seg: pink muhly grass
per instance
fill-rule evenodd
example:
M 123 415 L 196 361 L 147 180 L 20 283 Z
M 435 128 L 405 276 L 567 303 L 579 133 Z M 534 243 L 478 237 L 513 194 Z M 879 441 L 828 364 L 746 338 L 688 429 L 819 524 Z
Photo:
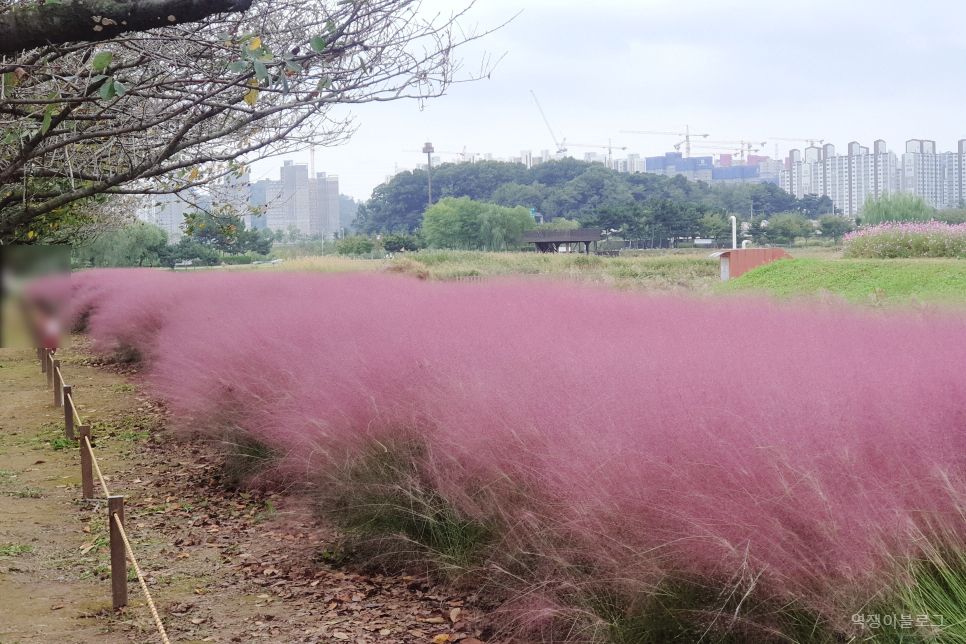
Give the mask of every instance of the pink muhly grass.
M 885 222 L 871 226 L 866 226 L 845 235 L 843 246 L 845 257 L 887 258 L 953 257 L 966 257 L 966 224 L 949 224 L 932 220 L 921 222 Z
M 454 508 L 499 530 L 502 550 L 493 561 L 538 548 L 550 577 L 578 563 L 645 587 L 672 570 L 731 579 L 748 569 L 768 593 L 802 598 L 825 611 L 844 588 L 880 586 L 884 557 L 916 553 L 910 536 L 942 524 L 963 535 L 964 449 L 966 326 L 961 318 L 876 315 L 847 309 L 782 306 L 761 301 L 684 300 L 539 284 L 440 284 L 382 275 L 216 274 L 156 277 L 156 272 L 88 271 L 81 292 L 95 300 L 89 331 L 99 342 L 129 344 L 151 358 L 150 382 L 182 426 L 219 437 L 230 428 L 284 453 L 278 467 L 290 476 L 332 484 L 331 474 L 376 445 L 389 450 L 394 441 L 417 440 L 422 446 L 418 475 Z

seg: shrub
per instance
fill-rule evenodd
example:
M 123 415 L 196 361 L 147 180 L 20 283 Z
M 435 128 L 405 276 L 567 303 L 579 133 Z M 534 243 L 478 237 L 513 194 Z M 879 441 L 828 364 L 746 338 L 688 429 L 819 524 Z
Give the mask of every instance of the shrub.
M 966 257 L 966 224 L 952 225 L 934 221 L 926 222 L 887 222 L 871 226 L 865 226 L 855 232 L 846 234 L 844 238 L 844 257 L 883 258 L 914 258 L 923 257 L 942 258 L 959 258 Z
M 966 386 L 959 370 L 966 358 L 965 321 L 956 317 L 872 315 L 835 307 L 811 308 L 749 300 L 692 300 L 651 297 L 554 284 L 499 282 L 472 285 L 424 281 L 384 274 L 163 274 L 91 270 L 79 275 L 78 292 L 90 300 L 89 330 L 106 348 L 123 340 L 147 355 L 152 392 L 165 397 L 174 424 L 218 439 L 230 428 L 273 452 L 273 469 L 287 481 L 297 481 L 345 523 L 385 543 L 408 544 L 454 570 L 473 565 L 501 595 L 507 622 L 531 640 L 546 632 L 558 640 L 633 641 L 661 615 L 683 616 L 679 639 L 706 632 L 709 641 L 788 641 L 811 628 L 840 641 L 852 635 L 850 619 L 871 598 L 904 583 L 890 562 L 921 557 L 938 531 L 966 539 L 963 525 Z
M 859 219 L 863 225 L 875 225 L 887 222 L 931 221 L 936 215 L 935 209 L 928 205 L 923 197 L 909 193 L 886 194 L 878 199 L 866 201 L 860 211 Z
M 348 235 L 335 243 L 336 252 L 341 255 L 360 255 L 370 253 L 375 249 L 375 242 L 367 236 L 361 235 Z

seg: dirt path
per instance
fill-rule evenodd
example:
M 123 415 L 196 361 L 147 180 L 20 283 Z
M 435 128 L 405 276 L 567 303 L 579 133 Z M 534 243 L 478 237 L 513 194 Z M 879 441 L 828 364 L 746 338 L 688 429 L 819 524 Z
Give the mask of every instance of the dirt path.
M 337 548 L 334 531 L 314 519 L 295 498 L 227 492 L 219 483 L 219 457 L 206 445 L 174 442 L 163 429 L 161 410 L 139 394 L 137 380 L 112 367 L 95 365 L 83 345 L 57 353 L 86 423 L 92 423 L 97 457 L 113 494 L 126 495 L 126 525 L 172 642 L 323 642 L 334 641 L 402 643 L 459 641 L 476 644 L 487 628 L 464 597 L 451 595 L 421 579 L 365 575 L 325 565 L 325 554 Z M 105 504 L 80 501 L 79 451 L 63 439 L 63 411 L 55 408 L 34 352 L 0 349 L 0 644 L 37 642 L 80 643 L 161 642 L 136 580 L 129 574 L 129 608 L 112 612 Z

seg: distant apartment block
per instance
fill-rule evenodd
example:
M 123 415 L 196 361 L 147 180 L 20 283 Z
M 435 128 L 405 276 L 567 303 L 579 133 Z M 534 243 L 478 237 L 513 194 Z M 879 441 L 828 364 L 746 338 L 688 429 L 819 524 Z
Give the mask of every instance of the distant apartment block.
M 805 149 L 804 155 L 798 150 L 791 150 L 779 177 L 779 186 L 799 198 L 807 194 L 828 196 L 843 214 L 852 217 L 857 215 L 866 201 L 891 193 L 906 192 L 922 196 L 929 205 L 938 209 L 958 206 L 963 199 L 964 174 L 963 168 L 966 157 L 966 140 L 959 141 L 957 152 L 938 153 L 935 141 L 926 140 L 907 140 L 905 151 L 900 158 L 888 149 L 884 140 L 876 140 L 871 149 L 854 141 L 848 144 L 846 155 L 837 155 L 833 145 L 813 146 Z
M 147 195 L 145 205 L 139 210 L 138 219 L 154 224 L 166 231 L 169 244 L 177 244 L 183 235 L 182 226 L 185 214 L 196 211 L 196 207 L 192 205 L 194 198 L 184 199 L 175 194 L 164 194 L 160 195 Z
M 307 164 L 297 164 L 286 160 L 280 170 L 280 180 L 260 180 L 251 186 L 251 205 L 262 207 L 263 213 L 260 217 L 253 217 L 252 227 L 286 231 L 292 226 L 307 235 L 323 235 L 325 239 L 332 240 L 338 235 L 341 226 L 338 176 L 321 172 L 310 178 Z

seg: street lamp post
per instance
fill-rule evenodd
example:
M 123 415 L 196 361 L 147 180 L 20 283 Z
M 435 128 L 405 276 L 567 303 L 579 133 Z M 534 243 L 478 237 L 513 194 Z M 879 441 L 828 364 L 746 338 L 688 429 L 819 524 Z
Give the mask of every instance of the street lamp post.
M 432 205 L 431 167 L 431 155 L 434 151 L 434 148 L 431 142 L 426 142 L 422 151 L 427 154 L 428 166 L 427 164 L 428 186 L 429 207 L 433 206 Z

